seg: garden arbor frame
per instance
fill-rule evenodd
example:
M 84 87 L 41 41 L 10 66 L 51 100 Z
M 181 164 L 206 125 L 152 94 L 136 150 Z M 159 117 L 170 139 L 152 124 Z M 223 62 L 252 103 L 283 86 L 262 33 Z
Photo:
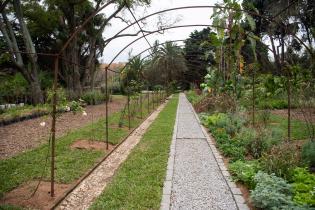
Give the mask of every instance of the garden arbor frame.
M 54 57 L 54 70 L 53 93 L 53 101 L 52 105 L 53 109 L 52 113 L 51 140 L 52 143 L 51 148 L 51 196 L 54 196 L 54 181 L 55 159 L 55 144 L 56 122 L 56 116 L 57 112 L 56 108 L 57 104 L 57 90 L 58 80 L 59 64 L 59 60 L 62 56 L 61 55 L 67 48 L 71 42 L 99 12 L 109 5 L 116 2 L 115 0 L 112 0 L 101 6 L 88 17 L 83 21 L 82 25 L 77 28 L 68 39 L 62 47 L 58 53 L 50 55 Z M 201 26 L 206 27 L 220 27 L 215 25 L 210 24 L 208 25 L 204 24 L 182 25 L 162 28 L 158 30 L 144 34 L 142 29 L 136 34 L 120 34 L 125 30 L 141 21 L 146 19 L 152 16 L 171 11 L 189 9 L 211 8 L 228 9 L 243 12 L 255 16 L 262 18 L 270 22 L 274 23 L 278 26 L 285 29 L 283 25 L 275 21 L 275 20 L 253 12 L 241 9 L 238 9 L 216 5 L 207 5 L 203 6 L 190 6 L 170 8 L 153 13 L 139 19 L 129 25 L 110 38 L 106 40 L 105 39 L 106 45 L 111 41 L 117 38 L 127 36 L 137 36 L 141 31 L 144 35 L 130 43 L 119 52 L 111 61 L 109 65 L 105 68 L 106 74 L 105 81 L 107 85 L 107 72 L 109 69 L 109 67 L 122 52 L 131 45 L 135 42 L 146 37 L 151 34 L 176 28 L 187 27 Z M 291 35 L 294 37 L 300 42 L 311 55 L 313 55 L 312 51 L 300 38 L 295 35 Z M 107 119 L 108 106 L 107 102 L 108 94 L 107 86 L 106 89 L 106 117 Z M 108 124 L 105 129 L 108 131 Z M 127 6 L 126 5 L 125 1 L 123 6 Z

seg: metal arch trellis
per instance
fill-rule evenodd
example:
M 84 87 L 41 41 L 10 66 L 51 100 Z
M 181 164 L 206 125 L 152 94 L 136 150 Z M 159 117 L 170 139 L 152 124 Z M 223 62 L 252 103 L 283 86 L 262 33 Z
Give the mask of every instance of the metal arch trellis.
M 188 6 L 178 7 L 161 10 L 157 12 L 155 12 L 141 18 L 127 26 L 118 32 L 113 36 L 112 37 L 105 40 L 106 44 L 105 47 L 111 40 L 121 37 L 125 36 L 123 35 L 119 35 L 124 31 L 126 30 L 130 27 L 134 25 L 138 22 L 146 19 L 153 16 L 163 13 L 176 10 L 193 9 L 217 8 L 220 9 L 230 9 L 235 11 L 244 12 L 257 17 L 264 19 L 270 23 L 274 23 L 278 26 L 283 29 L 287 29 L 281 24 L 274 20 L 275 16 L 271 18 L 271 19 L 263 15 L 259 14 L 258 13 L 242 9 L 236 9 L 231 7 L 227 7 L 216 5 L 199 5 L 195 6 Z M 298 40 L 307 50 L 310 54 L 313 54 L 312 50 L 298 37 L 296 35 L 292 34 L 292 36 Z M 288 10 L 288 7 L 284 8 Z M 213 26 L 216 27 L 221 27 L 219 26 Z M 294 4 L 290 5 L 291 6 Z M 285 10 L 281 11 L 282 12 Z
M 169 42 L 173 43 L 186 41 L 184 40 L 186 39 L 181 39 L 177 40 L 170 40 L 157 44 L 156 46 L 158 46 L 164 45 L 165 43 Z M 147 48 L 139 53 L 133 56 L 133 57 L 137 57 L 142 55 L 142 54 L 146 52 L 152 48 L 155 47 L 155 46 L 154 46 Z M 124 70 L 129 64 L 132 60 L 128 61 L 120 71 L 120 73 L 124 71 Z M 152 55 L 149 55 L 151 54 L 147 55 L 141 58 L 141 60 L 144 60 Z M 187 66 L 196 67 L 197 67 L 197 63 L 196 65 L 192 64 L 188 64 L 186 63 Z M 180 47 L 186 46 L 184 45 L 177 45 Z M 271 50 L 270 48 L 269 50 Z
M 54 183 L 55 153 L 55 143 L 56 121 L 56 113 L 57 95 L 56 90 L 57 92 L 58 71 L 59 67 L 59 59 L 61 55 L 71 42 L 77 35 L 81 31 L 82 31 L 87 24 L 102 10 L 109 5 L 115 2 L 115 0 L 112 0 L 101 6 L 88 17 L 84 20 L 82 24 L 74 31 L 62 47 L 58 53 L 49 55 L 54 57 L 54 71 L 53 94 L 53 101 L 52 124 L 51 128 L 52 138 L 51 162 L 51 196 L 54 196 Z M 270 22 L 275 22 L 278 26 L 283 28 L 284 26 L 278 23 L 274 20 L 253 12 L 241 9 L 238 9 L 216 5 L 214 6 L 195 6 L 177 7 L 159 11 L 148 15 L 138 20 L 141 21 L 149 17 L 165 12 L 184 9 L 201 8 L 212 8 L 229 9 L 237 11 L 245 12 L 252 15 L 260 17 Z M 129 25 L 123 29 L 118 33 L 109 39 L 106 40 L 107 44 L 112 40 L 123 36 L 119 34 L 131 26 L 137 23 L 137 19 L 136 21 Z M 303 45 L 310 54 L 314 54 L 313 53 L 298 36 L 292 35 Z M 208 26 L 219 27 L 214 25 L 198 25 L 201 26 Z M 165 28 L 157 31 L 164 31 L 169 29 Z M 168 27 L 173 28 L 185 27 L 183 26 L 179 26 L 175 27 Z M 106 88 L 106 97 L 108 97 L 108 91 Z M 118 57 L 115 56 L 111 63 Z M 146 36 L 145 34 L 142 38 Z M 107 73 L 107 67 L 106 72 Z M 184 26 L 187 27 L 189 26 Z

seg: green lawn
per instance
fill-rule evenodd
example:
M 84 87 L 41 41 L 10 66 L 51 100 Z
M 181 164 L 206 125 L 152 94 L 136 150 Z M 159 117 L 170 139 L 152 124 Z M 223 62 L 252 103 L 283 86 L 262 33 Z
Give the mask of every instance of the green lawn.
M 176 114 L 178 100 L 178 96 L 175 96 L 167 105 L 150 127 L 134 150 L 131 153 L 128 158 L 117 171 L 115 176 L 110 184 L 92 206 L 91 209 L 159 209 L 162 193 L 163 184 L 166 172 L 169 151 Z
M 308 138 L 309 138 L 309 133 L 307 127 L 307 125 L 303 122 L 299 120 L 291 120 L 291 132 L 292 140 L 304 140 Z M 273 114 L 272 114 L 270 118 L 270 120 L 271 124 L 268 127 L 272 130 L 277 130 L 281 132 L 282 132 L 284 137 L 287 137 L 287 130 L 288 122 L 286 117 L 281 116 Z
M 80 129 L 75 130 L 60 138 L 56 142 L 56 181 L 60 183 L 71 183 L 80 177 L 105 155 L 106 151 L 100 151 L 73 149 L 69 147 L 73 142 L 79 139 L 91 139 L 104 141 L 105 137 L 105 120 L 101 119 Z M 35 149 L 6 160 L 0 160 L 0 197 L 4 196 L 4 193 L 9 191 L 23 183 L 30 180 L 35 180 L 39 179 L 44 170 L 44 179 L 49 180 L 50 175 L 49 160 L 45 169 L 45 161 L 48 149 L 48 144 L 45 144 Z M 110 126 L 109 135 L 109 139 L 110 143 L 115 144 L 119 143 L 124 138 L 131 132 L 126 127 L 122 128 L 117 127 L 120 116 L 120 112 L 110 114 L 109 122 Z M 139 112 L 137 112 L 137 116 L 134 117 L 131 123 L 131 127 L 133 128 L 139 125 L 142 121 L 139 116 Z M 144 102 L 144 117 L 148 115 L 146 105 Z M 124 126 L 128 125 L 125 121 Z

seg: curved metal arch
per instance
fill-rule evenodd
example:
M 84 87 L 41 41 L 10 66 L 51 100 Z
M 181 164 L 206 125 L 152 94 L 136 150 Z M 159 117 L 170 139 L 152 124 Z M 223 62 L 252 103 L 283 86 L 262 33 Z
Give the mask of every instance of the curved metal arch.
M 209 27 L 214 26 L 211 24 L 193 24 L 189 25 L 184 25 L 172 26 L 156 30 L 146 34 L 134 40 L 128 44 L 117 53 L 113 59 L 109 62 L 108 66 L 110 66 L 122 52 L 134 43 L 143 38 L 152 34 L 157 33 L 161 31 L 163 31 L 177 28 L 194 27 Z
M 159 29 L 154 31 L 152 31 L 139 37 L 128 44 L 118 52 L 115 56 L 110 62 L 108 65 L 109 67 L 116 59 L 123 51 L 136 42 L 141 39 L 152 34 L 157 33 L 161 31 L 164 31 L 172 29 L 188 27 L 218 27 L 211 24 L 188 24 L 186 25 L 182 25 L 172 26 L 164 28 Z M 228 28 L 222 27 L 219 28 L 226 29 Z M 268 50 L 273 51 L 269 48 L 268 46 Z M 151 46 L 148 50 L 152 48 Z M 260 39 L 259 42 L 262 42 Z
M 266 20 L 271 23 L 275 23 L 275 24 L 283 29 L 287 29 L 280 23 L 279 23 L 273 19 L 263 16 L 265 15 L 258 14 L 254 12 L 242 9 L 238 9 L 216 5 L 202 5 L 198 6 L 188 6 L 178 7 L 161 10 L 157 12 L 155 12 L 141 18 L 122 29 L 113 36 L 105 41 L 107 42 L 105 46 L 107 46 L 109 42 L 117 38 L 120 38 L 117 36 L 130 27 L 134 25 L 138 22 L 146 19 L 153 16 L 163 13 L 171 11 L 188 9 L 192 9 L 209 8 L 229 9 L 236 11 L 247 13 L 254 16 L 262 18 Z M 314 54 L 313 53 L 308 47 L 300 38 L 295 35 L 291 35 L 295 38 L 305 47 L 310 54 Z M 217 26 L 212 26 L 215 27 L 219 27 Z
M 168 42 L 174 43 L 183 41 L 188 40 L 186 39 L 180 39 L 178 40 L 170 40 L 160 43 L 159 44 L 148 48 L 142 51 L 134 56 L 132 57 L 137 57 L 149 50 L 155 47 L 155 46 L 159 46 L 163 45 Z M 121 73 L 128 65 L 131 61 L 132 60 L 128 61 L 125 65 L 120 71 L 119 73 Z M 144 60 L 152 55 L 149 55 L 151 54 L 147 55 L 144 57 L 140 59 L 143 60 Z M 177 45 L 180 47 L 186 46 L 184 45 Z M 272 51 L 269 47 L 268 50 Z M 110 70 L 109 68 L 108 70 Z

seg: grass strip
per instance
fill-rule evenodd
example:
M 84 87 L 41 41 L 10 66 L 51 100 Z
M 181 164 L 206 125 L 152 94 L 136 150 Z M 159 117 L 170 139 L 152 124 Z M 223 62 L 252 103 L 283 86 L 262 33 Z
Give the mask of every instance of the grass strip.
M 166 172 L 168 157 L 176 114 L 178 99 L 177 95 L 171 99 L 171 100 L 146 132 L 140 142 L 131 153 L 128 158 L 117 171 L 113 180 L 101 195 L 91 207 L 91 209 L 141 209 L 159 209 L 162 193 L 163 184 Z
M 57 139 L 56 144 L 56 182 L 68 184 L 80 178 L 84 173 L 95 165 L 107 153 L 104 151 L 87 150 L 77 149 L 71 149 L 70 145 L 77 140 L 95 140 L 104 141 L 105 137 L 105 119 L 101 119 L 69 133 L 62 137 Z M 39 147 L 5 160 L 0 160 L 0 199 L 7 192 L 30 180 L 39 180 L 44 170 L 44 179 L 49 181 L 50 175 L 50 158 L 45 169 L 45 161 L 48 150 L 48 144 L 44 144 Z M 122 128 L 117 127 L 121 112 L 117 112 L 109 115 L 109 142 L 113 144 L 117 144 L 123 140 L 130 132 L 126 126 Z M 131 121 L 131 128 L 137 127 L 142 121 L 139 116 L 139 111 L 137 114 Z M 145 118 L 148 114 L 145 103 L 144 102 L 143 117 Z
M 310 138 L 310 132 L 307 127 L 307 124 L 301 120 L 291 119 L 291 134 L 292 140 L 304 140 Z M 275 114 L 271 114 L 270 119 L 271 123 L 268 125 L 268 129 L 281 131 L 283 135 L 282 138 L 287 136 L 288 121 L 286 117 L 280 116 Z

